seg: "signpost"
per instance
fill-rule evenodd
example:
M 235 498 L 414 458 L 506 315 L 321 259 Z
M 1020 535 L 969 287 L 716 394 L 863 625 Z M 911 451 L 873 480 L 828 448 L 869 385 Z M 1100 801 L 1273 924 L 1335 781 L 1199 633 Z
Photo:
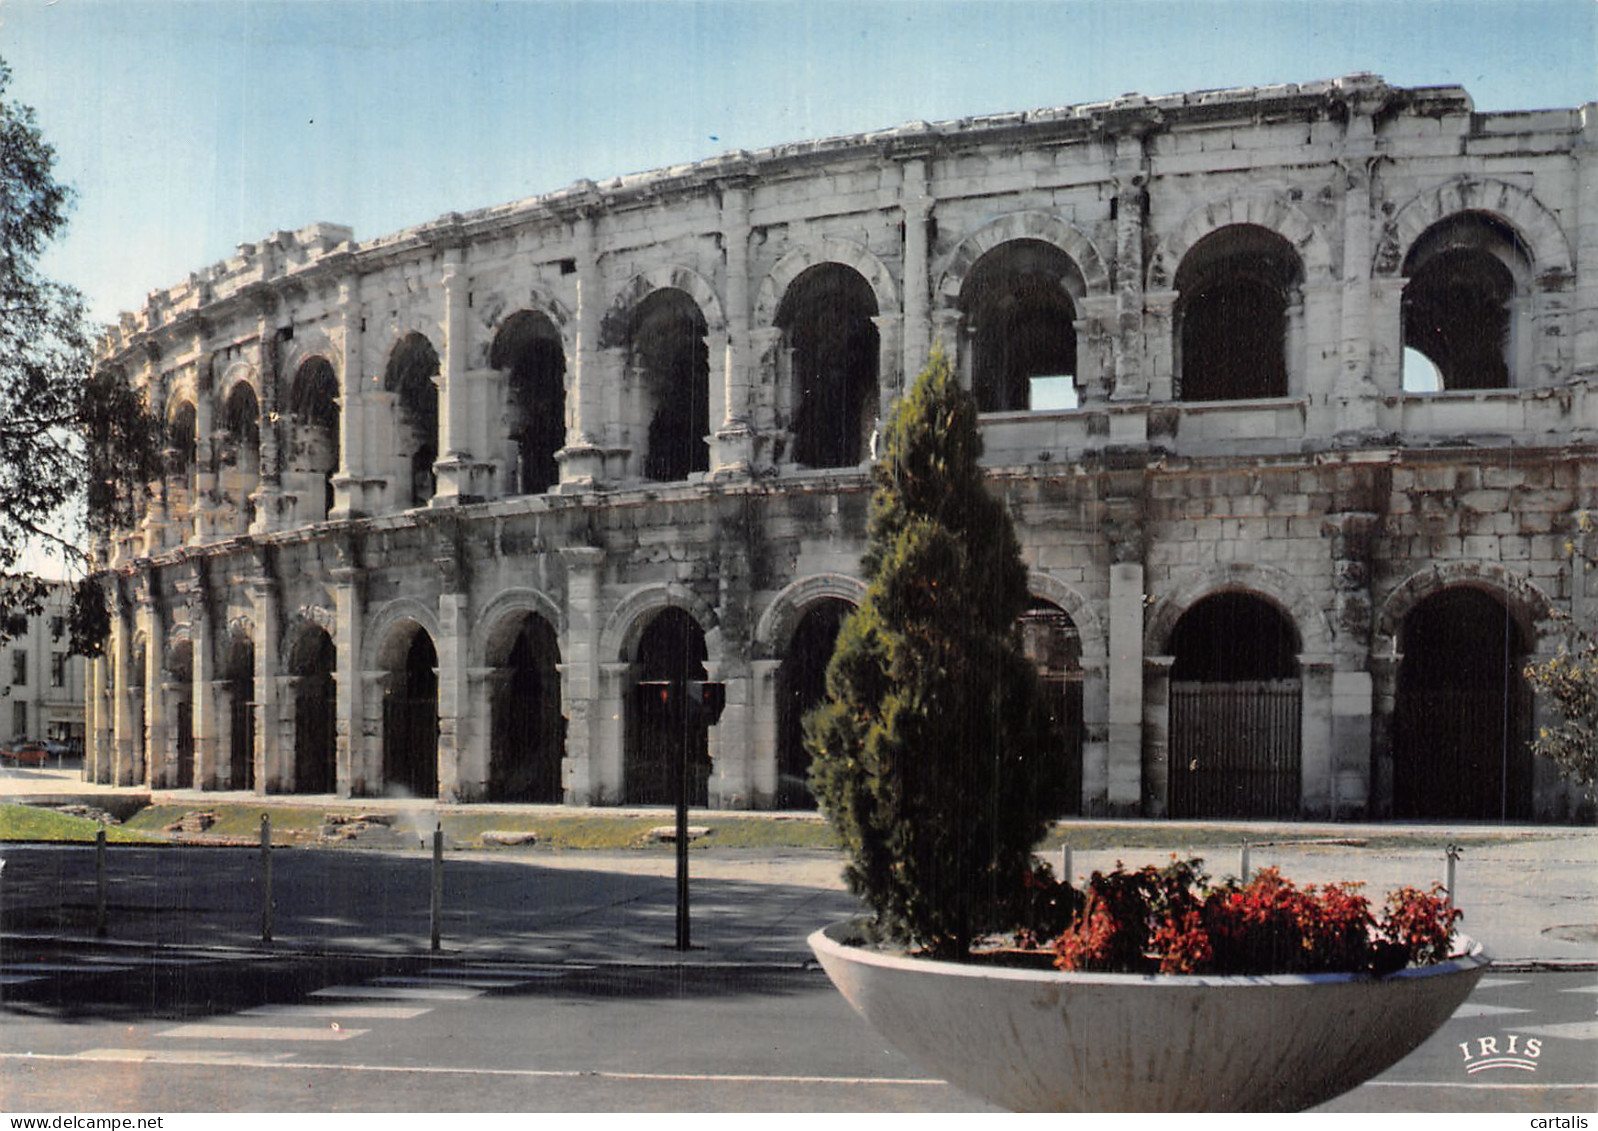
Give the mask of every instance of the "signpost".
M 725 704 L 725 683 L 701 680 L 642 681 L 639 685 L 662 705 L 667 726 L 677 734 L 677 764 L 674 776 L 676 871 L 676 950 L 687 951 L 692 946 L 689 910 L 688 807 L 692 791 L 692 736 L 699 730 L 714 725 L 718 722 Z

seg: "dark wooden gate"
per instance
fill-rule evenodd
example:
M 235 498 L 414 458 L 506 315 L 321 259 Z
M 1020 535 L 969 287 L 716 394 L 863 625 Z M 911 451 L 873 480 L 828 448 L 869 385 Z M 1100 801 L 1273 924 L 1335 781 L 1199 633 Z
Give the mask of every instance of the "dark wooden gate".
M 1395 713 L 1394 816 L 1425 819 L 1512 820 L 1530 816 L 1532 771 L 1528 742 L 1531 696 L 1523 681 L 1507 687 L 1422 687 L 1402 689 Z
M 1301 780 L 1301 683 L 1299 679 L 1227 682 L 1180 682 L 1169 685 L 1169 812 L 1172 817 L 1229 818 L 1289 818 L 1298 816 Z

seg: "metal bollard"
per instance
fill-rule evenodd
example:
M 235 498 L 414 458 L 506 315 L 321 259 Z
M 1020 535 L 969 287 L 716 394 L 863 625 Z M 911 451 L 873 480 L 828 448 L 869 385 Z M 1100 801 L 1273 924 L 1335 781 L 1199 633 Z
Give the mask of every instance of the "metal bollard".
M 1245 839 L 1242 843 L 1240 850 L 1239 869 L 1241 883 L 1248 883 L 1251 872 L 1251 847 L 1249 842 Z
M 260 845 L 262 869 L 262 886 L 261 937 L 264 943 L 273 942 L 274 910 L 270 816 L 264 812 L 261 817 Z
M 440 821 L 436 826 L 433 835 L 433 851 L 430 916 L 431 920 L 431 950 L 436 952 L 441 949 L 441 927 L 443 892 L 443 835 Z
M 107 843 L 106 831 L 102 828 L 96 834 L 96 937 L 104 937 L 107 932 L 107 861 L 106 857 Z
M 1446 906 L 1450 910 L 1455 908 L 1456 863 L 1462 855 L 1461 847 L 1451 843 L 1445 849 L 1445 880 Z

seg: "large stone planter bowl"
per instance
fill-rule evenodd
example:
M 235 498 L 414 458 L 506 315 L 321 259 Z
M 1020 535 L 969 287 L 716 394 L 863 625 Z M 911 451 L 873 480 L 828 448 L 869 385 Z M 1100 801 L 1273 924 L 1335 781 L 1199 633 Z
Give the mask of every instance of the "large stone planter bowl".
M 812 934 L 808 941 L 834 984 L 875 1029 L 907 1056 L 965 1090 L 1013 1110 L 1106 1111 L 1285 1111 L 1306 1109 L 1342 1093 L 1392 1066 L 1433 1034 L 1468 996 L 1488 964 L 1479 945 L 1461 937 L 1462 955 L 1442 964 L 1381 977 L 1353 974 L 1282 976 L 1153 976 L 997 968 L 915 959 L 854 944 L 860 933 L 851 923 L 838 923 Z

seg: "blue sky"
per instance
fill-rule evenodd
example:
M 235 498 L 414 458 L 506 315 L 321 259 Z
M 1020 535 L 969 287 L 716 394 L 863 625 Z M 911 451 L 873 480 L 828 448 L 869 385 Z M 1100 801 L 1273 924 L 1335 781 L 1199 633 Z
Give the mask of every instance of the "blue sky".
M 106 319 L 269 232 L 323 220 L 351 225 L 366 240 L 451 212 L 497 204 L 571 184 L 800 139 L 976 114 L 1102 100 L 1133 90 L 1147 93 L 1318 79 L 1366 69 L 1402 85 L 1464 84 L 1481 110 L 1570 106 L 1598 98 L 1598 4 L 1591 0 L 1456 0 L 1084 2 L 685 2 L 284 2 L 277 0 L 0 0 L 0 52 L 15 72 L 11 96 L 32 104 L 78 196 L 70 230 L 45 262 L 55 276 L 86 291 L 95 317 Z

